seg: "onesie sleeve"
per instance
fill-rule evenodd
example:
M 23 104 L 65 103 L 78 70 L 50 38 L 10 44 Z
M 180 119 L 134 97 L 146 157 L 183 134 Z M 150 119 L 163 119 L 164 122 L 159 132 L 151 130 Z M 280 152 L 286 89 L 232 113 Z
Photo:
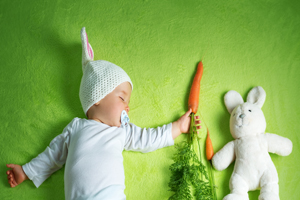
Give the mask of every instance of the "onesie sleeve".
M 46 149 L 35 158 L 34 158 L 28 163 L 22 166 L 23 170 L 30 180 L 32 180 L 35 186 L 38 187 L 53 173 L 62 167 L 66 160 L 67 156 L 70 139 L 70 135 L 72 131 L 72 128 L 77 118 L 76 118 L 64 128 L 62 133 L 54 138 Z
M 172 137 L 172 123 L 170 123 L 161 127 L 153 128 L 141 128 L 131 123 L 126 126 L 125 127 L 126 134 L 125 143 L 124 149 L 130 151 L 139 151 L 145 153 L 149 152 L 165 147 L 169 146 L 174 145 L 174 141 Z

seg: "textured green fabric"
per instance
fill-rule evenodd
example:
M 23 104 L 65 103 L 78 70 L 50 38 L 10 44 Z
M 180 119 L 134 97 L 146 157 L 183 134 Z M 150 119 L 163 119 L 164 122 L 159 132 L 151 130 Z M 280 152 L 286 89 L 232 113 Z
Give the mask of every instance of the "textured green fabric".
M 197 64 L 203 56 L 204 72 L 201 84 L 200 104 L 199 108 L 205 122 L 209 128 L 214 149 L 218 150 L 233 139 L 229 131 L 229 115 L 223 101 L 224 94 L 229 90 L 235 90 L 241 93 L 244 98 L 252 87 L 259 85 L 265 89 L 267 96 L 263 109 L 267 123 L 267 132 L 275 133 L 291 139 L 294 145 L 292 154 L 287 157 L 271 155 L 279 174 L 280 195 L 281 199 L 298 199 L 300 194 L 299 149 L 299 126 L 300 46 L 300 1 L 296 0 L 211 1 L 199 0 L 143 0 L 77 1 L 71 0 L 31 1 L 0 0 L 0 42 L 1 46 L 0 91 L 1 110 L 0 115 L 0 175 L 0 199 L 64 199 L 63 169 L 56 172 L 37 189 L 31 181 L 26 181 L 12 190 L 9 186 L 5 175 L 7 163 L 24 164 L 42 152 L 54 137 L 62 132 L 63 128 L 75 117 L 84 117 L 78 95 L 81 76 L 81 50 L 80 29 L 85 26 L 97 59 L 107 60 L 121 66 L 130 76 L 134 86 L 130 104 L 130 120 L 140 127 L 156 127 L 175 120 L 187 110 L 187 100 L 191 83 Z M 171 195 L 168 186 L 170 176 L 169 167 L 176 148 L 168 147 L 148 154 L 123 152 L 126 181 L 126 194 L 128 200 L 165 200 Z M 232 164 L 225 171 L 215 172 L 218 199 L 222 199 L 229 191 L 229 181 L 233 168 Z M 249 192 L 250 200 L 258 199 L 259 191 Z M 180 135 L 175 142 L 177 143 L 185 139 L 187 135 Z

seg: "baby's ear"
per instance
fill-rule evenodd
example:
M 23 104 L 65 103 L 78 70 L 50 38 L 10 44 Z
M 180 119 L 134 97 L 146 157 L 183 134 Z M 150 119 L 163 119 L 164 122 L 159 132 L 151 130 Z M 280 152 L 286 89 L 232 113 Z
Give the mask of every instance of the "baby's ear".
M 93 61 L 94 57 L 94 53 L 92 48 L 88 41 L 88 39 L 85 28 L 84 26 L 81 30 L 82 49 L 82 66 L 84 71 L 84 68 L 88 62 Z
M 255 87 L 248 93 L 247 99 L 247 102 L 254 104 L 260 107 L 261 109 L 264 103 L 266 98 L 266 94 L 263 88 L 259 86 Z
M 239 105 L 244 103 L 244 102 L 240 94 L 237 92 L 233 90 L 232 90 L 228 92 L 227 92 L 224 97 L 224 101 L 227 109 L 230 114 L 231 114 L 235 107 Z

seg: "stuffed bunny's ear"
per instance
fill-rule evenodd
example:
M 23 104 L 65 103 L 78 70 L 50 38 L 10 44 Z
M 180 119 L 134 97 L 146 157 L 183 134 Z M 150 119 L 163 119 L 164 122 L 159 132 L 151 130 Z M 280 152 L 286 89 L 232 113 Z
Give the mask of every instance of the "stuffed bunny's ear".
M 81 30 L 82 49 L 82 63 L 83 71 L 85 67 L 88 62 L 93 61 L 94 57 L 93 49 L 92 48 L 88 41 L 88 39 L 85 29 L 85 27 L 84 26 Z
M 259 86 L 252 88 L 251 90 L 248 94 L 247 98 L 247 102 L 254 104 L 260 107 L 261 109 L 264 103 L 266 98 L 266 94 L 263 88 Z
M 237 92 L 233 90 L 232 90 L 228 92 L 227 92 L 224 97 L 224 101 L 227 109 L 230 114 L 231 114 L 235 107 L 239 105 L 244 103 L 244 102 L 240 94 Z

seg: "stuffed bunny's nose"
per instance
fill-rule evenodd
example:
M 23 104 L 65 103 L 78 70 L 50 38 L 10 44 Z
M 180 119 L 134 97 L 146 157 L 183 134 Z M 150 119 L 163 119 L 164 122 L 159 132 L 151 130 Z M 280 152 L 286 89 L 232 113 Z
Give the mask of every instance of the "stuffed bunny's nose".
M 245 114 L 241 114 L 241 115 L 238 116 L 243 119 L 245 116 Z

